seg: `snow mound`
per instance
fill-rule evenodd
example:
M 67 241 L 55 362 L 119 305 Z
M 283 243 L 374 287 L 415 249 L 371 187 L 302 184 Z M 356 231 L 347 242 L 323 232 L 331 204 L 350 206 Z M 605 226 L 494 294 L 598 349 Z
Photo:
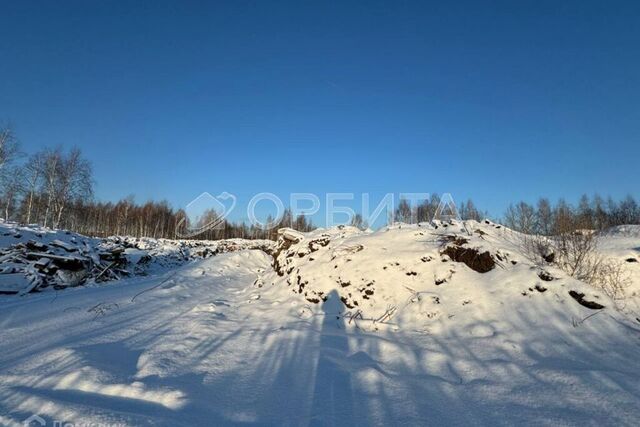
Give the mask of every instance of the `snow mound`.
M 285 230 L 281 232 L 274 254 L 274 271 L 255 282 L 257 287 L 270 285 L 268 291 L 279 293 L 286 292 L 311 305 L 323 304 L 332 292 L 342 303 L 343 313 L 361 328 L 378 329 L 386 325 L 431 328 L 441 328 L 463 312 L 480 318 L 497 320 L 509 315 L 509 310 L 544 313 L 556 310 L 564 312 L 578 320 L 592 314 L 593 308 L 615 311 L 613 302 L 602 292 L 569 276 L 551 264 L 538 266 L 525 256 L 523 236 L 492 222 L 465 222 L 392 226 L 376 232 L 364 232 L 352 227 L 339 227 L 302 233 Z
M 305 234 L 283 229 L 266 250 L 240 250 L 194 260 L 173 268 L 149 268 L 149 276 L 124 279 L 108 286 L 84 287 L 54 295 L 34 294 L 24 298 L 0 297 L 0 425 L 16 425 L 36 413 L 50 425 L 59 420 L 80 424 L 225 426 L 246 425 L 636 425 L 640 415 L 640 324 L 632 317 L 615 309 L 613 302 L 594 288 L 568 277 L 550 264 L 533 265 L 521 250 L 523 236 L 489 221 L 414 226 L 397 225 L 371 233 L 344 226 Z M 114 238 L 99 242 L 107 247 L 124 248 L 123 255 L 139 261 L 147 254 L 210 251 L 208 244 Z M 640 247 L 640 239 L 606 237 L 607 254 L 615 257 Z M 221 244 L 227 248 L 242 248 L 240 241 Z
M 640 225 L 622 225 L 613 227 L 607 230 L 604 234 L 608 236 L 615 237 L 623 237 L 640 238 Z

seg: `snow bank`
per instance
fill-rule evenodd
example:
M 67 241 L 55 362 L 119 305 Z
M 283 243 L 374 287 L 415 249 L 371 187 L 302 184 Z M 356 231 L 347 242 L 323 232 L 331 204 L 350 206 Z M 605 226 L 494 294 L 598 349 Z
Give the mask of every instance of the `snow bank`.
M 549 264 L 535 267 L 522 253 L 522 236 L 496 224 L 470 222 L 415 226 L 398 225 L 372 233 L 346 227 L 302 233 L 283 230 L 271 256 L 263 250 L 240 250 L 203 258 L 99 287 L 80 287 L 74 291 L 0 298 L 0 425 L 18 426 L 28 417 L 38 413 L 50 426 L 55 420 L 87 424 L 208 426 L 245 425 L 636 425 L 640 415 L 640 325 L 629 312 L 617 311 L 612 301 L 596 289 L 567 276 Z M 166 253 L 171 248 L 202 250 L 176 244 L 143 240 L 124 252 L 138 262 L 151 252 Z M 607 240 L 612 256 L 640 246 L 640 240 Z M 604 305 L 604 309 L 591 309 L 578 300 Z M 124 245 L 120 238 L 103 244 Z M 473 254 L 482 258 L 478 265 Z
M 597 289 L 576 280 L 550 265 L 536 266 L 525 256 L 522 235 L 490 222 L 468 222 L 394 226 L 375 232 L 364 232 L 352 227 L 341 227 L 286 237 L 292 233 L 282 232 L 276 248 L 273 272 L 260 278 L 256 285 L 276 293 L 289 292 L 308 304 L 317 305 L 326 301 L 329 294 L 333 291 L 341 301 L 346 315 L 360 328 L 377 329 L 386 325 L 431 328 L 443 328 L 462 312 L 468 312 L 480 318 L 502 318 L 505 314 L 504 307 L 522 307 L 529 311 L 559 310 L 580 319 L 593 313 L 588 307 L 603 307 L 614 315 L 614 305 L 608 297 Z

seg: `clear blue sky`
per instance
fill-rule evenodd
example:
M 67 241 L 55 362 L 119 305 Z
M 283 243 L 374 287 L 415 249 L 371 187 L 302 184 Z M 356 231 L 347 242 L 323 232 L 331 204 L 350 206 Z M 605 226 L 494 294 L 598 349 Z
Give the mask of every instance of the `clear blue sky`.
M 12 122 L 26 152 L 54 145 L 79 146 L 94 165 L 98 199 L 114 200 L 133 193 L 138 201 L 166 199 L 178 208 L 203 191 L 236 193 L 242 198 L 263 190 L 285 195 L 291 192 L 451 192 L 457 200 L 470 197 L 493 214 L 501 214 L 508 203 L 522 199 L 533 201 L 540 195 L 576 201 L 581 193 L 640 196 L 640 2 L 596 1 L 407 2 L 293 1 L 262 1 L 249 2 L 73 1 L 4 1 L 0 14 L 0 120 Z

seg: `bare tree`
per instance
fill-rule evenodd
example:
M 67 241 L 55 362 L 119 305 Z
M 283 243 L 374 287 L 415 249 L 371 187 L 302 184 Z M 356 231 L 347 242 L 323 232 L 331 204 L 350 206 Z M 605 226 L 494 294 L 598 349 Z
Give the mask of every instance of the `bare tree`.
M 11 219 L 13 210 L 17 203 L 24 188 L 23 170 L 18 166 L 7 169 L 1 177 L 3 191 L 2 193 L 4 204 L 4 215 L 5 219 Z
M 609 215 L 603 200 L 597 193 L 592 200 L 592 208 L 595 226 L 596 228 L 600 230 L 604 229 L 609 226 L 610 220 Z
M 368 227 L 367 221 L 365 221 L 360 213 L 356 213 L 352 219 L 351 220 L 350 225 L 360 229 L 361 230 L 366 230 Z
M 395 215 L 394 220 L 400 222 L 407 223 L 411 223 L 413 215 L 412 216 L 412 211 L 411 207 L 409 203 L 406 199 L 400 199 L 398 206 L 395 211 Z
M 480 212 L 476 209 L 475 205 L 471 199 L 469 199 L 465 202 L 461 203 L 459 208 L 459 212 L 461 219 L 466 220 L 474 220 L 479 221 L 481 220 L 481 216 Z
M 15 204 L 21 185 L 19 178 L 16 174 L 19 173 L 19 169 L 11 167 L 12 163 L 19 155 L 19 147 L 13 131 L 8 125 L 0 129 L 0 183 L 2 186 L 2 195 L 4 204 L 5 218 L 9 219 L 11 207 Z
M 589 283 L 599 288 L 607 295 L 613 299 L 617 306 L 623 306 L 625 297 L 626 289 L 632 284 L 631 275 L 625 264 L 619 261 L 611 259 L 604 259 L 599 263 L 599 268 L 595 270 Z
M 598 237 L 595 232 L 588 230 L 577 230 L 563 233 L 553 236 L 552 240 L 556 255 L 556 263 L 570 275 L 584 281 L 589 281 L 590 278 L 598 268 L 601 261 L 596 253 L 598 244 Z
M 43 153 L 36 153 L 30 157 L 24 167 L 25 188 L 28 194 L 26 204 L 26 210 L 24 220 L 28 225 L 31 221 L 32 212 L 37 189 L 43 175 L 45 161 Z
M 43 189 L 46 194 L 46 206 L 43 221 L 43 225 L 46 227 L 50 218 L 50 213 L 54 207 L 54 203 L 56 195 L 57 184 L 57 180 L 60 167 L 59 165 L 62 160 L 61 148 L 59 147 L 53 150 L 47 150 L 43 153 L 44 157 L 43 169 L 42 169 L 44 181 L 43 183 L 44 189 Z
M 13 131 L 10 126 L 6 126 L 0 129 L 0 174 L 5 172 L 6 166 L 10 164 L 18 157 L 19 153 L 19 146 L 17 140 Z
M 577 216 L 576 220 L 579 228 L 584 229 L 593 229 L 595 221 L 594 220 L 594 213 L 591 206 L 589 199 L 587 195 L 583 195 L 580 199 L 577 210 L 576 215 Z
M 80 150 L 77 148 L 72 149 L 67 157 L 62 157 L 57 164 L 58 168 L 55 187 L 54 208 L 55 217 L 54 224 L 54 228 L 58 227 L 61 221 L 62 215 L 70 202 L 76 199 L 86 199 L 92 196 L 92 169 L 90 163 L 82 157 Z
M 513 229 L 529 234 L 534 231 L 536 223 L 535 209 L 530 205 L 522 201 L 515 205 L 510 205 L 505 215 L 505 221 L 507 226 Z
M 547 236 L 551 234 L 553 229 L 553 214 L 550 202 L 547 198 L 540 198 L 537 203 L 536 216 L 536 229 L 537 233 Z
M 418 206 L 417 211 L 417 218 L 418 222 L 424 222 L 432 220 L 438 207 L 440 202 L 440 198 L 438 194 L 432 194 L 429 200 L 425 200 L 422 204 Z
M 619 224 L 634 224 L 640 221 L 640 209 L 637 203 L 634 198 L 630 195 L 629 195 L 619 203 L 616 213 L 616 218 L 617 216 Z
M 554 227 L 553 234 L 558 235 L 573 232 L 576 228 L 576 222 L 574 216 L 574 212 L 572 208 L 564 199 L 560 199 L 557 204 L 554 210 Z

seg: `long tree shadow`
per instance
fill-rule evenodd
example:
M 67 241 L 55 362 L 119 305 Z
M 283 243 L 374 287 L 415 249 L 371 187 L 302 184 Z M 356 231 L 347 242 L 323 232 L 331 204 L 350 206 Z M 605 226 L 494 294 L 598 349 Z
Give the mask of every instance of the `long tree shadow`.
M 311 425 L 333 426 L 342 424 L 347 420 L 352 418 L 353 406 L 350 372 L 341 365 L 346 359 L 349 350 L 348 339 L 345 333 L 345 325 L 341 314 L 343 307 L 337 291 L 333 290 L 322 306 L 324 317 L 321 330 L 320 347 L 316 374 L 311 417 Z

